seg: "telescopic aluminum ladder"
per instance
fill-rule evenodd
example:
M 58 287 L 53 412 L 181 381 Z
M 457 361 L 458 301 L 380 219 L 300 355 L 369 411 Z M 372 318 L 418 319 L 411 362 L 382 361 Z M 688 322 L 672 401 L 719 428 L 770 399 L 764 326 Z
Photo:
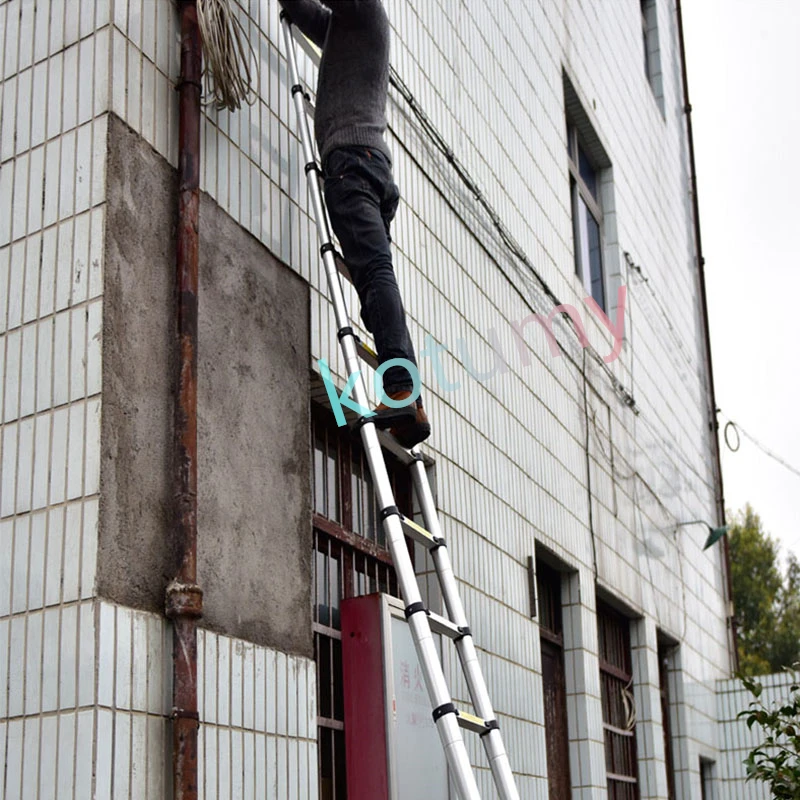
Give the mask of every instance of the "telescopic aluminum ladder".
M 479 800 L 480 794 L 460 729 L 477 732 L 483 743 L 500 800 L 519 800 L 519 796 L 469 628 L 437 514 L 423 459 L 418 448 L 407 450 L 388 434 L 378 431 L 368 415 L 360 420 L 360 432 L 373 480 L 383 525 L 405 605 L 405 611 L 433 710 L 433 717 L 443 746 L 451 777 L 462 800 Z M 368 408 L 367 396 L 360 370 L 359 357 L 376 366 L 375 354 L 359 340 L 350 323 L 338 272 L 346 273 L 346 268 L 335 250 L 320 185 L 321 171 L 316 159 L 309 121 L 313 108 L 300 80 L 292 23 L 282 12 L 281 21 L 286 47 L 291 91 L 298 119 L 308 182 L 321 246 L 320 250 L 334 307 L 338 335 L 348 375 L 357 375 L 351 396 L 361 408 Z M 400 513 L 394 499 L 382 449 L 382 445 L 410 468 L 426 527 L 422 528 Z M 429 611 L 424 605 L 405 539 L 405 534 L 430 552 L 440 584 L 449 619 Z M 476 715 L 456 709 L 448 688 L 433 636 L 434 631 L 454 641 Z M 318 64 L 318 55 L 298 31 L 297 41 Z

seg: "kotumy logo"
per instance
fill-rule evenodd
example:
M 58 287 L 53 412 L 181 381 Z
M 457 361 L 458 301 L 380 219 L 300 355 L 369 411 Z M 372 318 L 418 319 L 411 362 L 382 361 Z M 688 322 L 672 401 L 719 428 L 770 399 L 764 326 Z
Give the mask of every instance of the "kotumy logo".
M 405 359 L 391 359 L 380 365 L 375 374 L 375 391 L 384 405 L 394 408 L 402 407 L 414 401 L 421 394 L 421 380 L 417 366 Z M 534 313 L 517 322 L 509 322 L 521 367 L 528 367 L 531 361 L 524 335 L 526 326 L 532 322 L 538 323 L 544 331 L 552 358 L 560 357 L 561 349 L 552 330 L 553 318 L 559 314 L 566 314 L 571 318 L 581 348 L 588 346 L 589 341 L 578 309 L 568 303 L 557 306 L 546 316 Z M 328 363 L 320 358 L 318 364 L 338 426 L 346 425 L 344 407 L 363 417 L 373 416 L 375 412 L 362 406 L 349 397 L 361 372 L 357 371 L 350 375 L 343 390 L 339 393 L 331 375 Z M 488 339 L 492 347 L 494 364 L 490 370 L 483 372 L 476 370 L 465 340 L 460 338 L 456 340 L 457 349 L 468 375 L 479 382 L 486 382 L 496 375 L 508 372 L 509 368 L 496 328 L 488 330 Z M 606 364 L 618 359 L 622 347 L 626 298 L 626 285 L 618 288 L 616 319 L 614 324 L 591 296 L 583 301 L 613 336 L 614 345 L 610 353 L 602 358 Z M 443 392 L 449 393 L 461 389 L 461 381 L 448 381 L 439 354 L 448 351 L 448 346 L 436 342 L 430 334 L 425 335 L 425 348 L 419 352 L 419 359 L 429 358 L 436 381 Z M 410 373 L 413 383 L 412 397 L 396 402 L 383 392 L 383 373 L 392 366 L 402 366 Z

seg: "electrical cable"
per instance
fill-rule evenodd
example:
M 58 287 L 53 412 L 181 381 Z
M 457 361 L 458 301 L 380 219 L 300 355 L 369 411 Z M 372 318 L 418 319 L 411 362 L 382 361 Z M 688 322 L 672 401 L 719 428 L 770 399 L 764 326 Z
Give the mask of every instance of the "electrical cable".
M 515 239 L 476 182 L 417 102 L 415 97 L 394 68 L 390 66 L 390 83 L 400 94 L 411 109 L 422 128 L 436 147 L 444 156 L 473 197 L 485 211 L 501 240 L 513 256 L 526 267 L 536 279 L 540 289 L 556 307 L 563 305 L 549 285 L 538 271 L 522 247 Z M 639 413 L 635 400 L 613 373 L 594 348 L 588 347 L 590 354 L 608 377 L 614 389 L 634 412 Z M 575 329 L 571 317 L 567 316 L 570 325 Z
M 746 438 L 760 450 L 769 457 L 777 462 L 794 474 L 800 477 L 800 469 L 789 463 L 749 433 L 738 424 L 729 419 L 724 428 L 724 439 L 727 447 L 733 452 L 738 452 L 740 445 L 740 434 Z M 729 437 L 729 430 L 735 431 L 736 435 L 737 446 L 735 448 L 730 444 Z
M 218 110 L 227 109 L 231 111 L 239 109 L 242 102 L 252 106 L 259 97 L 260 71 L 258 60 L 243 24 L 231 9 L 230 0 L 198 0 L 197 13 L 205 60 L 204 74 L 209 92 L 213 99 L 211 103 Z M 250 56 L 255 64 L 256 83 L 254 87 L 250 65 Z

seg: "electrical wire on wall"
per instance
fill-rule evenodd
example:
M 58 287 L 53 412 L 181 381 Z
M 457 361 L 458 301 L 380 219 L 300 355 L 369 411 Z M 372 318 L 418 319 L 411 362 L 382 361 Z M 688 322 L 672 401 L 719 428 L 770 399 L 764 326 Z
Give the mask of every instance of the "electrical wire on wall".
M 766 455 L 781 465 L 792 473 L 800 477 L 800 469 L 789 463 L 745 430 L 737 423 L 728 419 L 723 430 L 723 438 L 728 449 L 732 452 L 738 452 L 741 444 L 741 435 L 747 439 Z M 718 411 L 721 415 L 725 416 L 719 409 Z
M 528 270 L 528 276 L 516 270 L 523 279 L 534 276 L 537 287 L 555 307 L 563 304 L 535 266 L 522 247 L 513 236 L 478 184 L 421 107 L 412 93 L 394 68 L 390 66 L 390 83 L 398 92 L 411 110 L 424 133 L 452 167 L 462 184 L 487 215 L 493 228 L 510 254 Z M 627 390 L 595 349 L 587 346 L 592 358 L 606 375 L 614 390 L 627 405 L 638 414 L 638 408 L 632 394 Z M 431 181 L 457 215 L 462 217 L 436 181 Z M 575 367 L 581 371 L 581 367 L 560 341 L 559 348 L 572 362 Z M 577 334 L 573 320 L 567 314 L 567 320 Z M 409 155 L 413 157 L 398 135 L 398 140 Z M 530 298 L 519 292 L 525 302 L 530 305 Z M 415 158 L 414 160 L 423 173 L 428 174 Z M 497 267 L 502 268 L 494 258 Z M 514 287 L 513 280 L 508 282 Z

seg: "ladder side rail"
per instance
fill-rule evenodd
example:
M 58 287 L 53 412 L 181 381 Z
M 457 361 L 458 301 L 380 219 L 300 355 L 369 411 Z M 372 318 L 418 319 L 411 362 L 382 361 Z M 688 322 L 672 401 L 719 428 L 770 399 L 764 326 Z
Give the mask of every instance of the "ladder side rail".
M 487 721 L 496 721 L 495 713 L 481 668 L 473 638 L 470 633 L 455 642 L 473 705 L 478 715 Z M 519 800 L 519 795 L 499 728 L 493 728 L 481 737 L 501 800 Z M 437 547 L 431 554 L 440 583 L 446 608 L 451 621 L 460 628 L 469 628 L 447 547 Z M 411 467 L 412 475 L 422 511 L 426 529 L 440 540 L 444 541 L 424 463 L 417 461 Z
M 431 703 L 435 710 L 452 706 L 452 698 L 446 683 L 411 561 L 398 512 L 384 516 L 383 524 L 401 591 L 407 610 L 418 609 L 407 615 Z M 462 800 L 480 800 L 480 794 L 457 719 L 456 713 L 443 713 L 435 721 L 450 770 L 450 775 Z M 343 294 L 332 250 L 323 201 L 318 181 L 309 179 L 309 183 L 325 267 L 339 331 L 349 327 Z M 305 113 L 302 87 L 299 83 L 297 63 L 290 23 L 284 16 L 282 22 L 294 102 L 300 126 L 307 176 L 319 171 L 314 156 L 309 124 Z M 361 426 L 361 435 L 369 466 L 373 476 L 375 492 L 381 509 L 396 508 L 389 478 L 375 426 L 367 418 Z M 367 397 L 358 363 L 354 334 L 339 337 L 349 374 L 359 373 L 352 392 L 354 400 L 363 407 L 367 408 Z

